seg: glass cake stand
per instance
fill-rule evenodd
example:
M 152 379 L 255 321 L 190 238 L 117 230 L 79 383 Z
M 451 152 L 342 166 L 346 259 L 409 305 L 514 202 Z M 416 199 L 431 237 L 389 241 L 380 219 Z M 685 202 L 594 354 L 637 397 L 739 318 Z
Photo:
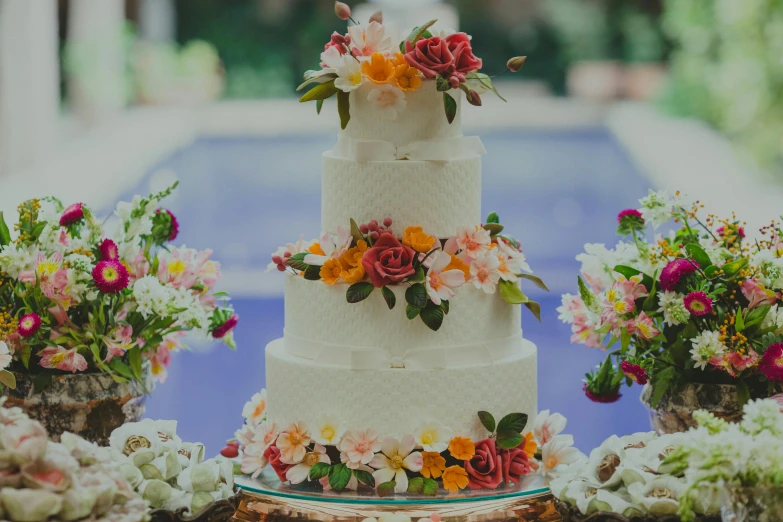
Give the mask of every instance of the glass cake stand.
M 339 493 L 303 486 L 293 486 L 281 483 L 273 471 L 267 468 L 257 480 L 245 476 L 236 478 L 236 484 L 241 489 L 241 503 L 232 520 L 246 522 L 282 522 L 329 521 L 361 522 L 367 518 L 378 518 L 385 514 L 404 514 L 414 522 L 440 514 L 441 522 L 460 522 L 529 521 L 552 522 L 561 520 L 555 508 L 552 495 L 543 479 L 537 475 L 527 477 L 517 485 L 492 491 L 477 491 L 465 490 L 457 494 L 443 492 L 435 497 L 401 495 L 379 498 L 371 488 L 362 488 L 357 492 L 346 491 Z

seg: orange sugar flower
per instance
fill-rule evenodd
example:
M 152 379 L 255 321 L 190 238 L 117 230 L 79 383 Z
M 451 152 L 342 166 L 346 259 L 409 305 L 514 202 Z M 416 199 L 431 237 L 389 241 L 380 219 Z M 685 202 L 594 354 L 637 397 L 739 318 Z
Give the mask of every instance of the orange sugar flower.
M 467 487 L 469 480 L 467 471 L 463 468 L 457 465 L 455 465 L 447 468 L 443 471 L 442 478 L 444 488 L 451 492 L 456 492 Z
M 470 266 L 454 255 L 451 255 L 451 260 L 449 264 L 442 271 L 455 270 L 459 270 L 463 272 L 465 276 L 465 281 L 468 281 L 470 278 Z
M 422 452 L 423 462 L 421 473 L 424 478 L 439 478 L 442 474 L 446 467 L 446 463 L 445 458 L 436 452 Z
M 532 431 L 524 434 L 524 440 L 521 447 L 525 452 L 531 459 L 535 456 L 538 447 L 534 437 L 534 433 Z
M 379 84 L 384 84 L 388 83 L 394 78 L 395 72 L 395 68 L 391 60 L 388 59 L 380 53 L 373 53 L 371 59 L 362 63 L 362 74 L 374 83 Z
M 361 266 L 361 261 L 364 254 L 367 251 L 368 247 L 367 243 L 363 240 L 359 240 L 356 246 L 349 249 L 343 254 L 342 258 L 342 262 L 347 265 L 351 267 L 356 267 Z
M 329 258 L 320 269 L 319 273 L 322 281 L 327 284 L 334 285 L 340 278 L 342 271 L 342 266 L 338 259 Z
M 413 91 L 420 87 L 422 83 L 422 75 L 420 71 L 414 67 L 411 67 L 398 52 L 397 57 L 393 62 L 394 68 L 395 66 L 394 78 L 398 87 L 404 91 Z
M 452 457 L 463 461 L 471 459 L 475 454 L 475 445 L 469 438 L 457 436 L 451 439 L 448 448 Z
M 419 252 L 425 253 L 430 251 L 435 243 L 436 239 L 432 236 L 429 235 L 424 232 L 422 227 L 418 226 L 410 226 L 405 229 L 403 236 L 403 244 L 410 247 Z
M 318 255 L 325 256 L 325 253 L 318 242 L 314 242 L 308 249 L 310 253 Z
M 360 261 L 356 266 L 345 266 L 345 264 L 342 264 L 343 269 L 342 270 L 340 276 L 346 283 L 356 283 L 362 281 L 365 275 L 365 270 Z

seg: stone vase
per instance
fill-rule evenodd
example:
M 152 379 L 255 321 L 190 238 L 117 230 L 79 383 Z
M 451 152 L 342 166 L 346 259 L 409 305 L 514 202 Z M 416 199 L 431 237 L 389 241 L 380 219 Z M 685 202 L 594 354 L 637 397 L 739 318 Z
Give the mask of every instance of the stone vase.
M 742 417 L 742 406 L 739 401 L 736 391 L 736 386 L 728 384 L 711 384 L 689 383 L 674 392 L 667 391 L 655 407 L 650 404 L 654 389 L 652 385 L 646 384 L 639 399 L 649 410 L 652 428 L 659 434 L 683 432 L 696 425 L 691 415 L 696 411 L 701 409 L 709 411 L 719 418 L 732 422 L 738 422 Z
M 88 440 L 103 445 L 108 445 L 109 436 L 113 430 L 125 423 L 141 420 L 145 412 L 146 395 L 154 388 L 149 365 L 145 363 L 142 383 L 134 380 L 119 384 L 109 375 L 102 373 L 83 373 L 56 375 L 52 377 L 51 381 L 41 392 L 35 393 L 35 374 L 14 372 L 17 383 L 16 390 L 4 389 L 8 399 L 6 405 L 20 407 L 32 418 L 42 423 L 46 428 L 51 439 L 57 441 L 62 433 L 66 431 L 79 435 Z

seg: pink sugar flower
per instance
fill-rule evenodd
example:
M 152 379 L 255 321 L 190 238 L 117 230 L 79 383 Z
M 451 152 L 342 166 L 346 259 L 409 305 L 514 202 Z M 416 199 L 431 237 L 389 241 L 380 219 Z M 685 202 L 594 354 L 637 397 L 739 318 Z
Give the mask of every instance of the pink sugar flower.
M 470 265 L 470 273 L 471 279 L 475 287 L 482 290 L 486 293 L 491 294 L 495 293 L 499 281 L 501 276 L 500 271 L 500 262 L 498 258 L 490 252 L 487 252 L 474 259 Z
M 630 363 L 626 361 L 622 361 L 620 365 L 620 369 L 626 376 L 636 383 L 642 385 L 647 384 L 648 380 L 648 376 L 645 370 L 639 365 Z
M 358 469 L 359 466 L 368 464 L 373 460 L 375 453 L 381 451 L 382 443 L 378 438 L 378 434 L 371 429 L 363 431 L 349 431 L 345 433 L 339 444 L 338 448 L 341 452 L 340 457 L 341 461 L 350 469 Z
M 82 203 L 74 203 L 66 208 L 61 215 L 59 222 L 60 226 L 67 226 L 75 223 L 79 221 L 84 218 L 84 211 Z
M 694 262 L 686 259 L 675 259 L 666 265 L 661 272 L 660 277 L 660 289 L 667 291 L 673 291 L 675 288 L 681 281 L 683 277 L 696 271 L 698 267 Z
M 60 370 L 62 371 L 75 373 L 87 370 L 88 364 L 85 358 L 74 348 L 69 350 L 61 346 L 54 347 L 50 346 L 41 351 L 41 359 L 38 364 L 43 368 Z
M 92 273 L 93 279 L 98 290 L 106 294 L 115 294 L 127 288 L 129 283 L 129 273 L 126 267 L 118 261 L 114 260 L 105 260 L 97 263 Z
M 783 343 L 774 343 L 768 347 L 761 358 L 759 365 L 759 371 L 769 379 L 769 380 L 778 382 L 783 381 Z
M 758 306 L 767 304 L 772 305 L 779 299 L 779 294 L 771 290 L 767 289 L 756 280 L 754 279 L 745 279 L 740 285 L 741 292 L 748 299 L 749 303 L 748 308 L 752 309 Z
M 101 256 L 101 260 L 119 260 L 119 251 L 117 246 L 115 242 L 110 239 L 104 239 L 102 243 L 100 244 L 99 249 Z
M 690 292 L 684 299 L 684 305 L 691 314 L 695 316 L 705 316 L 712 312 L 713 306 L 712 299 L 705 293 L 700 291 L 698 292 Z
M 476 259 L 489 251 L 491 243 L 490 233 L 482 227 L 475 226 L 473 227 L 463 227 L 458 229 L 455 241 L 458 248 L 470 259 Z
M 29 338 L 35 335 L 41 326 L 41 319 L 39 315 L 35 313 L 31 313 L 23 316 L 19 319 L 17 331 L 21 337 Z
M 451 256 L 443 252 L 439 252 L 430 257 L 435 258 L 427 273 L 425 284 L 428 295 L 435 305 L 440 305 L 442 301 L 451 299 L 455 294 L 454 289 L 461 287 L 465 282 L 465 275 L 460 269 L 444 270 L 451 261 Z

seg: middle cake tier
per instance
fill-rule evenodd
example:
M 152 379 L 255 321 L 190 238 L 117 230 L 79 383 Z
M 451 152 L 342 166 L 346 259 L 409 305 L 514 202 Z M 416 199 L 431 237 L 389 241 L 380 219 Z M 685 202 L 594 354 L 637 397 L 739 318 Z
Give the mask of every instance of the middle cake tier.
M 395 293 L 397 304 L 394 310 L 389 310 L 378 288 L 363 302 L 351 304 L 346 301 L 346 285 L 331 286 L 288 275 L 285 286 L 285 319 L 284 348 L 289 354 L 311 360 L 320 365 L 364 369 L 378 369 L 394 367 L 419 369 L 454 368 L 491 364 L 515 355 L 519 350 L 522 337 L 520 306 L 506 303 L 499 295 L 486 293 L 467 284 L 450 302 L 450 309 L 438 331 L 430 330 L 420 319 L 409 320 L 405 313 L 405 285 L 388 287 Z

